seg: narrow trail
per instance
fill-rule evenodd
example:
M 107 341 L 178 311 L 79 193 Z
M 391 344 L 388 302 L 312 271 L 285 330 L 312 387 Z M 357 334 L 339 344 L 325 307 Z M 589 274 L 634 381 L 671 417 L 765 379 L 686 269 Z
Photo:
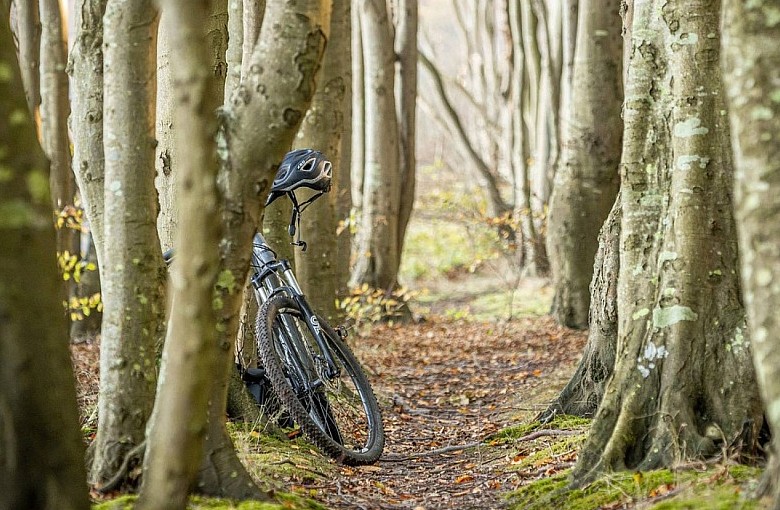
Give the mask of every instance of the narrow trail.
M 502 325 L 459 322 L 430 322 L 414 325 L 375 328 L 367 337 L 351 340 L 356 352 L 371 374 L 371 380 L 382 405 L 387 434 L 385 453 L 376 465 L 355 468 L 341 467 L 339 476 L 331 480 L 314 482 L 308 486 L 322 503 L 333 509 L 499 509 L 506 506 L 503 494 L 517 487 L 522 475 L 512 468 L 509 448 L 486 441 L 492 433 L 530 418 L 552 398 L 567 380 L 584 344 L 584 335 L 557 327 L 548 318 L 521 319 Z

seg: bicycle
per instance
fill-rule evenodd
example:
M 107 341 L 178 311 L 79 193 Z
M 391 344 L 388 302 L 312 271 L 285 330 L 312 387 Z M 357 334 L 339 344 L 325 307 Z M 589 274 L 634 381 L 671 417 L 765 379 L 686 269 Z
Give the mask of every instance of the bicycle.
M 288 261 L 279 259 L 262 234 L 256 233 L 253 240 L 251 286 L 259 307 L 256 324 L 256 342 L 262 368 L 246 368 L 242 370 L 242 377 L 259 405 L 264 407 L 266 413 L 279 413 L 279 403 L 284 410 L 277 422 L 286 428 L 297 422 L 305 435 L 326 454 L 345 464 L 352 465 L 375 463 L 383 451 L 385 439 L 380 409 L 365 372 L 345 341 L 347 331 L 343 328 L 333 328 L 310 307 Z M 300 217 L 304 209 L 330 189 L 331 164 L 320 152 L 306 149 L 288 152 L 280 166 L 265 206 L 285 195 L 294 204 L 288 233 L 294 238 L 297 229 L 299 238 L 291 243 L 306 251 L 306 243 L 300 239 Z M 293 191 L 301 187 L 307 187 L 319 192 L 300 204 Z

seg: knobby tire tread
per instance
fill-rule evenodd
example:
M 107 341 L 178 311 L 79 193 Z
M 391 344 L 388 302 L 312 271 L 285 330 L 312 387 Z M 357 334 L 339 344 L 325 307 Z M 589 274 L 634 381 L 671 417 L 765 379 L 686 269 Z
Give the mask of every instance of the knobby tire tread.
M 283 362 L 277 355 L 273 342 L 273 326 L 276 318 L 284 308 L 294 310 L 303 316 L 295 301 L 285 296 L 275 296 L 263 304 L 257 316 L 257 336 L 259 353 L 273 389 L 294 420 L 313 443 L 325 453 L 340 462 L 349 465 L 360 465 L 374 463 L 382 453 L 385 440 L 381 412 L 372 388 L 359 363 L 349 347 L 323 319 L 318 316 L 320 326 L 332 344 L 334 358 L 341 360 L 345 370 L 351 372 L 344 377 L 352 376 L 355 384 L 361 387 L 361 394 L 368 400 L 367 404 L 375 425 L 373 430 L 374 440 L 367 452 L 358 452 L 341 446 L 316 424 L 296 395 L 285 374 Z

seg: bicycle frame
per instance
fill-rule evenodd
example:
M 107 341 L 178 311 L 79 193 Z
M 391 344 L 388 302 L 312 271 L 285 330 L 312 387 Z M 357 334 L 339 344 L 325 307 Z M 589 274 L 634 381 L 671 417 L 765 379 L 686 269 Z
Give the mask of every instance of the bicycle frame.
M 305 299 L 303 292 L 287 260 L 278 260 L 275 253 L 270 247 L 262 234 L 257 232 L 253 240 L 253 248 L 251 260 L 251 266 L 254 273 L 250 279 L 259 304 L 264 303 L 273 296 L 280 294 L 286 295 L 294 300 L 304 315 L 305 321 L 327 363 L 327 371 L 326 376 L 330 378 L 337 377 L 339 372 L 323 334 L 317 317 L 313 310 Z

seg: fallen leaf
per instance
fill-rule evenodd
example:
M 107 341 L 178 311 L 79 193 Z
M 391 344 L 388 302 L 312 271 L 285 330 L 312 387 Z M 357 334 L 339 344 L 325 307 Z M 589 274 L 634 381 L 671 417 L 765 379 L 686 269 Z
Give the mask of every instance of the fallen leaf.
M 470 475 L 460 475 L 455 479 L 455 483 L 460 484 L 472 481 L 474 480 L 474 477 Z

